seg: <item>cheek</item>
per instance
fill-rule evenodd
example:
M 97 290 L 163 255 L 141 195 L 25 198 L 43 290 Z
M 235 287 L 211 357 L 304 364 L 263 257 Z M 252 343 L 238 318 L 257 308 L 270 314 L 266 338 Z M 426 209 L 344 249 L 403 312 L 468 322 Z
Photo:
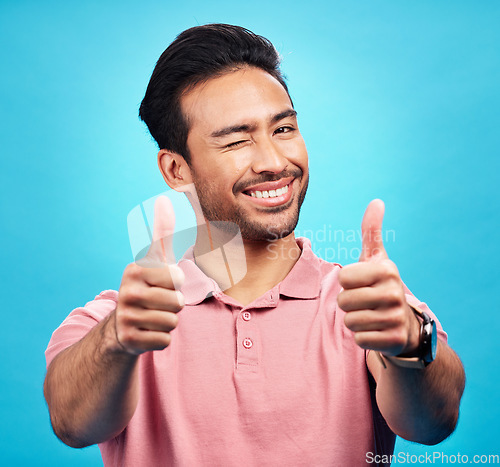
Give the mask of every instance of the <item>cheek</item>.
M 251 164 L 250 163 L 250 158 L 246 158 L 246 159 L 239 160 L 235 161 L 235 162 L 232 168 L 233 182 L 234 183 L 242 177 L 247 171 Z
M 231 198 L 233 195 L 233 189 L 235 185 L 243 176 L 246 172 L 247 165 L 245 161 L 226 160 L 222 163 L 214 164 L 213 163 L 209 173 L 204 179 L 204 183 L 210 186 L 210 191 L 213 193 L 217 193 L 220 198 Z
M 293 163 L 303 169 L 307 168 L 308 164 L 308 155 L 306 146 L 304 140 L 301 138 L 285 142 L 284 150 L 287 158 Z
M 224 160 L 216 165 L 213 170 L 213 178 L 216 178 L 221 181 L 217 183 L 220 187 L 222 185 L 231 190 L 233 189 L 234 185 L 247 176 L 252 166 L 252 155 L 251 151 L 239 151 L 237 154 L 235 153 L 229 157 L 224 158 Z

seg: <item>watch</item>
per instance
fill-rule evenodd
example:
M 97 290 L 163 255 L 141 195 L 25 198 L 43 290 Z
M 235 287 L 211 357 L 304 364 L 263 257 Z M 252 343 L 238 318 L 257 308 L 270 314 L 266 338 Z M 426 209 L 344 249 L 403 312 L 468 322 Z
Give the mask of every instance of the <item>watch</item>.
M 437 336 L 436 323 L 428 314 L 411 306 L 410 307 L 418 318 L 421 319 L 420 336 L 419 346 L 417 350 L 417 356 L 413 357 L 383 356 L 386 359 L 396 365 L 401 367 L 423 369 L 433 362 L 436 356 L 437 344 Z

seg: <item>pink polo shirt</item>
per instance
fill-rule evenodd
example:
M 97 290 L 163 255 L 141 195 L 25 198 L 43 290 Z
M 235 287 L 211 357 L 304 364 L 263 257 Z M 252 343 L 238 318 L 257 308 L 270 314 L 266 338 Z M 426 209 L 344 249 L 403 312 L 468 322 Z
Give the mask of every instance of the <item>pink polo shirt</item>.
M 303 250 L 301 256 L 284 281 L 245 307 L 223 293 L 214 281 L 203 274 L 188 255 L 178 263 L 187 277 L 183 289 L 186 305 L 179 315 L 179 324 L 172 334 L 172 342 L 166 350 L 144 353 L 140 358 L 140 397 L 137 409 L 129 424 L 119 436 L 99 445 L 105 466 L 280 466 L 354 466 L 366 464 L 367 452 L 375 453 L 375 444 L 391 453 L 395 437 L 377 415 L 374 431 L 370 386 L 364 351 L 355 344 L 352 333 L 344 325 L 344 314 L 337 306 L 339 265 L 326 262 L 315 256 L 307 239 L 296 239 Z M 75 309 L 54 333 L 46 351 L 47 366 L 60 351 L 79 340 L 98 322 L 115 309 L 118 293 L 109 289 L 81 308 Z M 408 292 L 409 303 L 431 312 Z M 446 334 L 440 329 L 439 337 L 446 341 Z

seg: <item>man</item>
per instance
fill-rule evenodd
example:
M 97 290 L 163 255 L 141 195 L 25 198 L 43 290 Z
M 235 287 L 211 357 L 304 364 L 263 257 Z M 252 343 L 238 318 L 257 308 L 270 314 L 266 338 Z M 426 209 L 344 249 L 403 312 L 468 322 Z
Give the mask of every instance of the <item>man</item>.
M 297 116 L 280 72 L 277 52 L 267 40 L 244 29 L 227 25 L 206 25 L 183 31 L 159 58 L 139 112 L 159 146 L 158 165 L 169 187 L 186 193 L 196 213 L 199 228 L 196 243 L 178 264 L 169 266 L 174 213 L 165 198 L 156 204 L 154 240 L 144 261 L 126 267 L 119 291 L 106 291 L 84 307 L 74 310 L 53 336 L 46 353 L 48 365 L 45 393 L 55 433 L 67 444 L 78 448 L 99 442 L 105 465 L 361 465 L 392 452 L 395 434 L 420 443 L 436 444 L 454 430 L 465 377 L 458 356 L 446 345 L 446 333 L 433 327 L 433 314 L 406 289 L 382 245 L 381 229 L 384 207 L 379 199 L 369 204 L 363 220 L 363 249 L 360 262 L 343 268 L 316 258 L 306 240 L 293 237 L 309 178 L 307 152 L 297 124 Z M 223 264 L 210 255 L 240 234 L 245 258 L 237 247 L 224 249 Z M 237 280 L 232 280 L 234 270 L 246 272 Z M 222 286 L 224 273 L 231 279 Z M 437 353 L 431 346 L 437 336 Z

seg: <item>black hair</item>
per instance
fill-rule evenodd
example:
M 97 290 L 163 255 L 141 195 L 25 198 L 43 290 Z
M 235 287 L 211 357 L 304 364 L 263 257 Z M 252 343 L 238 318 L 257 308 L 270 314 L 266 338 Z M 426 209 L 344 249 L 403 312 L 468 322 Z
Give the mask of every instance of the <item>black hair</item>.
M 280 57 L 271 42 L 267 39 L 239 26 L 224 24 L 210 24 L 191 28 L 180 33 L 177 37 L 161 55 L 154 69 L 139 110 L 139 116 L 146 124 L 152 136 L 156 141 L 160 149 L 165 149 L 181 154 L 189 165 L 190 156 L 187 146 L 187 138 L 189 130 L 189 123 L 181 112 L 180 99 L 184 93 L 198 84 L 223 74 L 228 71 L 245 65 L 259 68 L 269 73 L 281 84 L 289 95 L 288 89 L 280 69 Z

